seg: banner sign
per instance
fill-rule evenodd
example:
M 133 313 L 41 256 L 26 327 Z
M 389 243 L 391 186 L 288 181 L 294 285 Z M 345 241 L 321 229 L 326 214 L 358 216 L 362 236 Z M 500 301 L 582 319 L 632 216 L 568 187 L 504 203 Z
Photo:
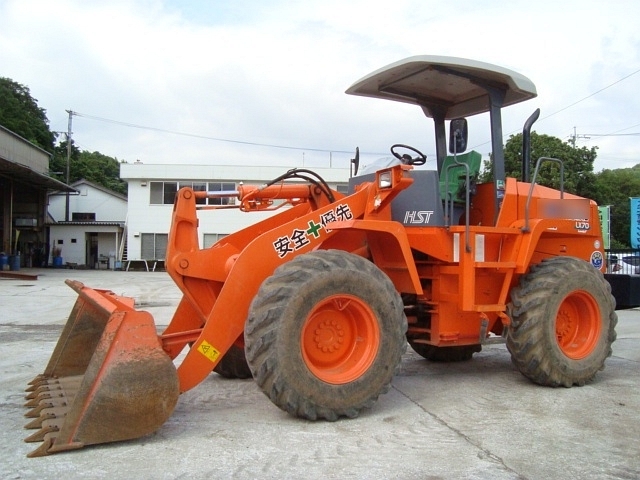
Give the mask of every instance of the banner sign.
M 633 197 L 629 199 L 631 203 L 630 214 L 631 225 L 630 232 L 630 239 L 632 248 L 636 249 L 640 248 L 640 197 Z
M 610 249 L 610 206 L 598 206 L 602 234 L 603 240 L 603 249 Z

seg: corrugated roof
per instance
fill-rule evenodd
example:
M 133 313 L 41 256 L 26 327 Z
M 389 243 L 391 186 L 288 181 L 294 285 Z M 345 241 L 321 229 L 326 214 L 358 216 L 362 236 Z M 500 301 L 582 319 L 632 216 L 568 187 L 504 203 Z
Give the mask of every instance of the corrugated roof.
M 61 226 L 65 225 L 84 226 L 113 226 L 124 227 L 124 222 L 110 221 L 62 221 L 58 222 L 52 221 L 50 217 L 45 223 L 48 225 L 52 225 Z
M 26 166 L 22 165 L 0 158 L 0 176 L 4 176 L 14 181 L 37 187 L 53 190 L 76 192 L 77 190 L 56 179 L 37 172 Z

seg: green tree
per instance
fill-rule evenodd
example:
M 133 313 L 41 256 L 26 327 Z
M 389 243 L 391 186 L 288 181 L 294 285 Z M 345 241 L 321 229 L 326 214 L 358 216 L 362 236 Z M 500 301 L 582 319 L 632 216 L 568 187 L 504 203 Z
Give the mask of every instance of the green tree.
M 531 132 L 531 155 L 530 176 L 532 180 L 537 160 L 541 157 L 555 158 L 561 160 L 564 166 L 564 188 L 566 192 L 588 197 L 593 189 L 595 180 L 593 172 L 593 165 L 597 155 L 597 147 L 588 148 L 584 147 L 576 148 L 570 144 L 556 137 Z M 506 176 L 521 179 L 522 175 L 522 133 L 515 135 L 511 135 L 506 143 L 504 148 Z M 540 167 L 536 182 L 542 185 L 558 189 L 560 185 L 560 166 L 554 162 L 544 162 Z M 492 166 L 491 161 L 485 162 L 482 181 L 489 181 L 492 177 Z
M 69 182 L 72 183 L 81 179 L 85 179 L 119 193 L 127 195 L 127 186 L 126 182 L 122 181 L 119 176 L 119 168 L 120 162 L 115 158 L 103 154 L 99 152 L 82 151 L 77 148 L 72 139 L 69 166 Z M 52 176 L 66 183 L 67 154 L 67 141 L 64 141 L 55 147 L 54 155 L 50 167 Z
M 50 153 L 54 151 L 55 134 L 51 132 L 45 110 L 39 107 L 36 99 L 32 98 L 29 88 L 8 78 L 0 77 L 0 124 Z
M 619 248 L 630 247 L 630 197 L 640 197 L 640 164 L 632 168 L 610 170 L 606 169 L 596 174 L 592 198 L 600 205 L 610 205 L 611 219 L 611 230 L 612 244 Z

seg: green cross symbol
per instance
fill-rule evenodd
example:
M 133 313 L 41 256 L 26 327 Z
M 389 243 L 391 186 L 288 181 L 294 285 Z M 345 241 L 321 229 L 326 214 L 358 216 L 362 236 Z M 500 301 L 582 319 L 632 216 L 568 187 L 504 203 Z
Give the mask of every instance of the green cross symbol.
M 318 238 L 320 235 L 319 231 L 322 227 L 322 225 L 316 223 L 312 220 L 308 221 L 309 228 L 310 229 L 306 230 L 306 233 L 314 236 L 314 238 Z

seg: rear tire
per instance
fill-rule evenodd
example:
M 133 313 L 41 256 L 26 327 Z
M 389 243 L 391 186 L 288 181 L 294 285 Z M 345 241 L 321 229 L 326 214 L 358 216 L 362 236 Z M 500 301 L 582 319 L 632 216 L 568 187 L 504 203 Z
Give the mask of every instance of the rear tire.
M 439 347 L 431 345 L 416 343 L 409 340 L 409 344 L 415 352 L 427 360 L 435 362 L 444 362 L 448 363 L 466 361 L 471 360 L 473 354 L 481 351 L 482 345 Z
M 605 360 L 612 354 L 611 344 L 616 338 L 615 327 L 617 320 L 615 301 L 611 294 L 610 286 L 599 271 L 583 260 L 571 257 L 553 257 L 532 267 L 530 273 L 522 278 L 519 287 L 512 289 L 509 310 L 511 322 L 507 335 L 507 346 L 513 362 L 522 374 L 536 383 L 549 386 L 581 386 L 593 380 L 597 372 L 603 369 Z
M 244 350 L 234 344 L 215 367 L 214 371 L 225 378 L 232 379 L 246 379 L 252 377 L 251 372 L 247 363 Z
M 257 383 L 275 405 L 293 415 L 312 420 L 322 418 L 332 421 L 342 416 L 356 417 L 362 409 L 370 407 L 381 394 L 387 391 L 406 347 L 407 320 L 404 314 L 402 301 L 390 279 L 372 263 L 361 257 L 343 251 L 325 250 L 301 255 L 277 268 L 272 276 L 264 281 L 251 305 L 245 329 L 245 340 L 247 361 Z

